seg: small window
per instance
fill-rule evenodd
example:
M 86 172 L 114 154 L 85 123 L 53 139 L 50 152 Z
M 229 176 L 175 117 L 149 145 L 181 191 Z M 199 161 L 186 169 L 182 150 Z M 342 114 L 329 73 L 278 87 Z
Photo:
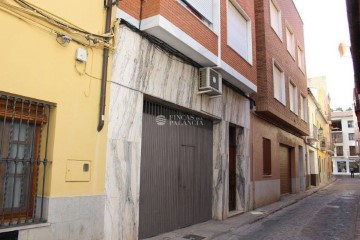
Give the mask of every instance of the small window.
M 247 61 L 252 64 L 252 48 L 251 23 L 250 19 L 237 3 L 233 3 L 229 0 L 228 2 L 227 23 L 227 41 L 228 45 Z
M 347 121 L 348 125 L 348 128 L 354 128 L 354 123 L 351 119 L 350 121 Z
M 299 45 L 297 50 L 298 54 L 298 64 L 299 68 L 303 71 L 305 70 L 305 62 L 304 53 L 302 49 L 301 47 L 300 49 Z
M 355 133 L 350 133 L 348 134 L 349 140 L 355 140 Z
M 276 33 L 282 41 L 282 27 L 281 12 L 279 7 L 275 0 L 270 0 L 270 16 L 271 26 Z
M 290 106 L 290 110 L 295 113 L 297 114 L 298 113 L 298 109 L 297 104 L 298 106 L 297 93 L 297 88 L 291 81 L 289 84 L 289 94 Z
M 350 156 L 355 156 L 356 154 L 356 150 L 355 146 L 349 146 L 349 150 Z
M 287 49 L 288 51 L 293 58 L 295 57 L 295 39 L 293 31 L 287 26 L 286 29 L 286 33 Z
M 274 94 L 274 98 L 275 98 L 285 105 L 286 104 L 285 89 L 285 79 L 283 70 L 281 69 L 279 65 L 274 62 L 273 65 L 273 70 Z
M 336 146 L 336 156 L 344 156 L 343 151 L 343 146 Z
M 263 138 L 263 175 L 270 175 L 272 174 L 271 169 L 271 140 L 269 139 Z

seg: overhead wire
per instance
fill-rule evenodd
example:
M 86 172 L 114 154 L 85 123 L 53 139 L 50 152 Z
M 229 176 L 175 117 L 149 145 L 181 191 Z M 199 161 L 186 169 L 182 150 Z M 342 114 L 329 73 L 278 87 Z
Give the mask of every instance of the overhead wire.
M 27 2 L 23 0 L 14 0 L 19 6 L 6 2 L 6 0 L 2 0 L 0 3 L 0 9 L 30 24 L 41 28 L 46 31 L 51 33 L 57 36 L 62 35 L 72 34 L 76 35 L 71 37 L 71 41 L 73 41 L 84 46 L 95 48 L 107 48 L 112 51 L 114 50 L 113 40 L 108 43 L 104 40 L 109 39 L 114 39 L 114 35 L 113 31 L 109 34 L 105 34 L 101 35 L 92 33 L 85 30 L 65 20 Z M 54 26 L 62 30 L 52 28 L 55 27 Z M 84 37 L 84 40 L 79 39 Z M 67 33 L 61 32 L 63 31 Z

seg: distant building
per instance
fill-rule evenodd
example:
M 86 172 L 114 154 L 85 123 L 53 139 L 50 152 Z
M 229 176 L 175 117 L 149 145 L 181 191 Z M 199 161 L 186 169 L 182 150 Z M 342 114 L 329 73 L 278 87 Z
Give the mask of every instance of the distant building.
M 335 145 L 335 154 L 332 159 L 333 163 L 333 174 L 350 174 L 350 168 L 355 167 L 357 173 L 359 170 L 355 161 L 358 159 L 356 148 L 356 133 L 355 129 L 356 120 L 355 115 L 353 111 L 347 111 L 341 112 L 335 111 L 337 112 L 332 112 L 332 138 Z
M 319 84 L 318 89 L 314 88 L 308 88 L 308 95 L 309 117 L 310 135 L 306 138 L 307 148 L 307 164 L 309 168 L 310 178 L 310 185 L 317 186 L 321 183 L 329 181 L 331 174 L 331 156 L 333 153 L 333 145 L 331 141 L 330 128 L 330 122 L 329 99 L 328 94 L 321 94 L 321 92 L 326 93 L 324 86 L 327 84 Z M 315 84 L 308 80 L 309 85 L 315 86 L 320 82 L 326 78 L 319 78 L 319 82 L 315 81 L 317 83 Z M 323 109 L 327 109 L 326 114 Z

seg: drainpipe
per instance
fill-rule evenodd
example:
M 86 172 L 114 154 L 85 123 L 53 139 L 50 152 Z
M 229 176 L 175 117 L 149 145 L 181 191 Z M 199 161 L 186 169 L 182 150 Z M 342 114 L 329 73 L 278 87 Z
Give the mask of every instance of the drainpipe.
M 109 48 L 104 48 L 103 53 L 102 71 L 101 84 L 100 99 L 99 118 L 97 130 L 99 132 L 103 129 L 105 118 L 105 111 L 106 91 L 107 76 L 108 68 Z M 105 4 L 106 10 L 106 18 L 105 29 L 105 33 L 109 33 L 110 32 L 112 12 L 112 0 L 108 0 L 106 6 Z M 108 44 L 109 40 L 107 37 L 105 40 L 106 44 L 107 42 Z

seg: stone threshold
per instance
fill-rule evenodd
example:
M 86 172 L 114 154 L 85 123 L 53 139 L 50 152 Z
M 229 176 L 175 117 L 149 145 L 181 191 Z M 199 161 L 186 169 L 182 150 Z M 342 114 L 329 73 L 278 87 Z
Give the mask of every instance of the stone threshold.
M 50 223 L 40 223 L 36 224 L 33 224 L 17 226 L 11 227 L 0 229 L 0 233 L 15 231 L 30 229 L 43 227 L 47 227 L 51 225 Z

